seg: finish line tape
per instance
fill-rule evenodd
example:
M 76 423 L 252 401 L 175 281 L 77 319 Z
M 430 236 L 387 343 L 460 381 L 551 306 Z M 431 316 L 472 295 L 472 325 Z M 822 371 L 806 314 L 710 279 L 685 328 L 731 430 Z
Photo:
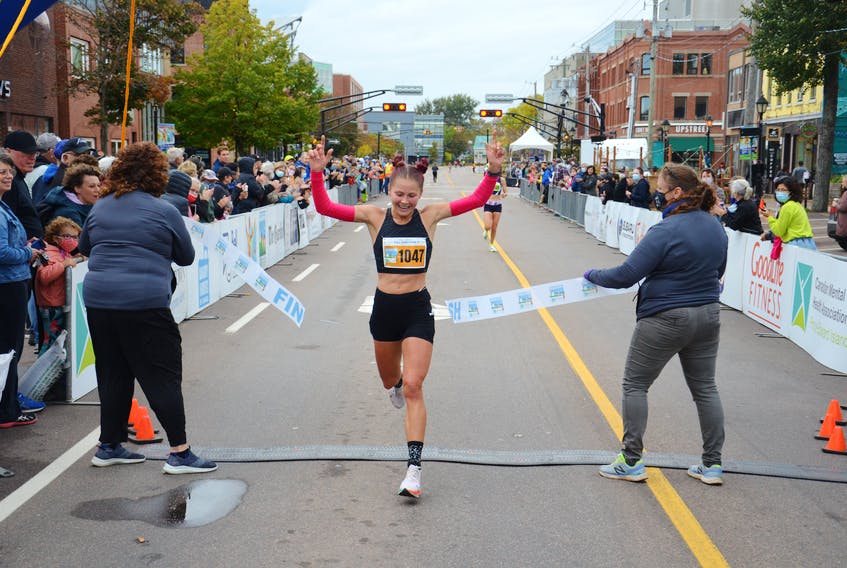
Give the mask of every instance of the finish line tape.
M 213 231 L 207 231 L 202 224 L 191 219 L 184 217 L 185 223 L 190 233 L 194 234 L 202 241 L 203 245 L 220 256 L 225 264 L 233 269 L 244 281 L 248 285 L 267 301 L 291 319 L 299 328 L 304 318 L 305 308 L 296 296 L 270 276 L 258 263 L 243 253 L 236 247 Z
M 582 278 L 575 278 L 483 296 L 455 299 L 446 301 L 453 323 L 462 323 L 512 315 L 550 307 L 590 300 L 601 297 L 623 294 L 636 291 L 637 285 L 624 289 L 612 289 L 600 287 Z

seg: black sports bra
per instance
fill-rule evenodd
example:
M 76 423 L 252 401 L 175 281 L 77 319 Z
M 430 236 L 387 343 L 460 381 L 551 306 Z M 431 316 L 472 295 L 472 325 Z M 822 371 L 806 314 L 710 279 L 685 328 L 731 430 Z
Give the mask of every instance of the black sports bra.
M 373 244 L 377 273 L 408 274 L 427 273 L 432 251 L 432 242 L 422 221 L 419 211 L 415 209 L 409 223 L 401 225 L 395 223 L 391 214 L 391 208 L 387 208 L 385 219 Z

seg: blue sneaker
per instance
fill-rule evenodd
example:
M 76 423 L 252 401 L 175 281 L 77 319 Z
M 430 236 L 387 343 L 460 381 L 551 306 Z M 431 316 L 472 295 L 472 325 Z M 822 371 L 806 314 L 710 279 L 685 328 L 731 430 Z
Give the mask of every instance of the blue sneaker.
M 713 485 L 720 485 L 723 483 L 722 476 L 722 466 L 719 464 L 714 464 L 707 468 L 702 464 L 698 464 L 690 467 L 687 471 L 688 475 L 697 479 L 706 484 Z
M 99 467 L 105 467 L 120 464 L 131 464 L 144 462 L 146 458 L 144 455 L 132 452 L 126 449 L 120 444 L 114 445 L 107 443 L 100 443 L 98 450 L 91 461 L 92 465 Z
M 189 448 L 186 457 L 181 457 L 174 453 L 170 453 L 166 462 L 163 467 L 164 473 L 171 474 L 179 474 L 202 473 L 215 471 L 218 467 L 216 463 L 202 458 L 192 453 Z
M 615 460 L 611 464 L 605 465 L 600 467 L 599 472 L 601 476 L 612 479 L 619 479 L 636 482 L 646 480 L 647 476 L 643 460 L 638 460 L 635 465 L 629 466 L 626 462 L 622 453 L 619 453 Z
M 36 413 L 42 411 L 46 407 L 45 403 L 33 400 L 27 397 L 21 393 L 18 393 L 17 396 L 20 407 L 23 414 L 29 414 Z

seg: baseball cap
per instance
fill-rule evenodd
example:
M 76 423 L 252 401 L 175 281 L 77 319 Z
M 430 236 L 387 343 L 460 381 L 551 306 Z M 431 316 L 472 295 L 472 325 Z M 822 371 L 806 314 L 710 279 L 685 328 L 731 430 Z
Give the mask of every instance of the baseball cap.
M 211 180 L 218 181 L 218 177 L 214 171 L 210 169 L 205 169 L 202 173 L 200 177 L 201 180 Z
M 38 152 L 39 148 L 33 135 L 26 131 L 21 130 L 17 130 L 6 135 L 4 142 L 4 147 L 21 152 L 30 154 Z
M 284 158 L 285 161 L 291 161 L 293 160 L 293 156 L 289 155 L 286 155 Z
M 53 149 L 57 143 L 61 140 L 56 134 L 50 132 L 39 134 L 39 136 L 36 139 L 36 144 L 40 151 L 44 152 Z
M 73 137 L 63 141 L 62 153 L 72 152 L 76 154 L 84 154 L 89 153 L 93 150 L 91 146 L 85 139 L 78 137 Z

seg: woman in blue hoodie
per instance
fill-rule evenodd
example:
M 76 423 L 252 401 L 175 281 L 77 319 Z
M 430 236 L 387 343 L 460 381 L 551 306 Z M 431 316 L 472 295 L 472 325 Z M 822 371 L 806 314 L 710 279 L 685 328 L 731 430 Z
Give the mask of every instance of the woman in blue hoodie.
M 63 179 L 63 186 L 54 188 L 48 192 L 43 201 L 39 206 L 39 210 L 49 208 L 49 212 L 42 220 L 45 226 L 54 219 L 60 216 L 72 220 L 79 226 L 83 226 L 87 217 L 100 194 L 101 178 L 101 172 L 98 167 L 84 163 L 76 163 L 67 170 Z
M 718 219 L 710 213 L 717 200 L 714 189 L 699 180 L 695 170 L 683 165 L 669 165 L 661 169 L 656 190 L 664 196 L 663 221 L 653 226 L 623 264 L 615 268 L 585 271 L 584 278 L 597 285 L 609 288 L 626 288 L 641 281 L 636 307 L 636 323 L 624 369 L 622 414 L 624 423 L 623 448 L 615 461 L 600 468 L 600 475 L 609 478 L 640 482 L 648 477 L 641 457 L 648 413 L 647 391 L 672 356 L 679 356 L 687 385 L 697 406 L 702 436 L 702 463 L 689 467 L 688 474 L 710 485 L 722 484 L 721 452 L 724 441 L 724 414 L 715 381 L 715 371 L 720 329 L 720 280 L 726 267 L 728 238 Z

